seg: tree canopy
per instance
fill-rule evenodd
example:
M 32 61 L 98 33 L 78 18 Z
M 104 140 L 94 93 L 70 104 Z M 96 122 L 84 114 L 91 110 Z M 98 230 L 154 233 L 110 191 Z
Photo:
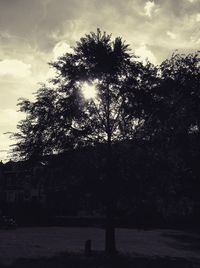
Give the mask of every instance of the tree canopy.
M 98 28 L 97 33 L 91 33 L 80 39 L 74 48 L 72 53 L 67 53 L 50 64 L 56 71 L 56 76 L 52 78 L 50 87 L 43 85 L 36 94 L 36 98 L 33 102 L 23 99 L 19 102 L 20 111 L 27 113 L 26 119 L 22 121 L 18 124 L 19 133 L 13 135 L 19 141 L 16 145 L 14 151 L 24 157 L 37 156 L 59 152 L 80 146 L 93 145 L 98 143 L 113 142 L 119 141 L 127 139 L 132 139 L 138 125 L 142 122 L 144 115 L 144 107 L 150 99 L 148 93 L 155 82 L 153 79 L 156 69 L 153 65 L 149 64 L 145 66 L 137 60 L 136 56 L 130 53 L 129 46 L 122 39 L 118 37 L 112 40 L 111 35 L 103 34 Z M 95 98 L 90 98 L 86 99 L 82 90 L 83 87 L 87 87 L 89 91 L 93 88 L 96 92 Z

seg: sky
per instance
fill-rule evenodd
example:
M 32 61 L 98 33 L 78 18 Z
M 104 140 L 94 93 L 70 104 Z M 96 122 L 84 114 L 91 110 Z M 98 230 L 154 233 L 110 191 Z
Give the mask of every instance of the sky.
M 200 0 L 155 0 L 153 1 L 145 0 L 36 0 L 0 0 L 0 161 L 9 159 L 7 152 L 9 147 L 14 141 L 10 140 L 8 135 L 3 133 L 16 131 L 17 123 L 25 116 L 18 112 L 17 102 L 19 98 L 26 98 L 33 99 L 33 94 L 39 87 L 39 82 L 45 82 L 53 73 L 49 67 L 48 63 L 64 53 L 70 51 L 79 39 L 86 34 L 99 28 L 109 34 L 112 33 L 113 38 L 119 35 L 128 43 L 135 54 L 141 57 L 141 60 L 149 59 L 153 64 L 159 64 L 177 50 L 182 53 L 187 53 L 199 50 L 200 46 Z

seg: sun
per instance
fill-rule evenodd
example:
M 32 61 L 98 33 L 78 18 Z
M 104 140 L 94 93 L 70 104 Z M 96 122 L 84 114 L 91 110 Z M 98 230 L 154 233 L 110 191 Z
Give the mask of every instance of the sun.
M 84 83 L 83 84 L 81 89 L 85 99 L 89 100 L 90 99 L 95 99 L 97 96 L 96 86 L 95 83 L 91 83 L 91 84 L 86 82 Z

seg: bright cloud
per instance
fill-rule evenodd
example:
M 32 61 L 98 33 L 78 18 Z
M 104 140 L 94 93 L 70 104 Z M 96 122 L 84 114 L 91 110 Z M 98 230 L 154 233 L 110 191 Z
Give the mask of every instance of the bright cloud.
M 152 13 L 155 6 L 155 3 L 153 1 L 150 1 L 146 2 L 144 9 L 145 11 L 145 15 L 149 16 L 150 18 L 152 15 Z
M 196 16 L 196 21 L 199 22 L 200 22 L 200 14 L 199 12 Z
M 59 41 L 54 47 L 52 53 L 53 51 L 53 60 L 55 60 L 62 56 L 66 53 L 73 53 L 73 50 L 66 41 Z M 48 83 L 48 80 L 51 79 L 56 76 L 56 69 L 55 69 L 51 67 L 51 68 L 48 69 L 47 73 L 43 75 L 43 78 L 41 78 L 42 81 Z
M 151 63 L 156 64 L 157 62 L 157 60 L 153 53 L 147 48 L 145 44 L 142 44 L 142 46 L 136 49 L 135 50 L 135 54 L 138 56 L 140 56 L 140 59 L 145 62 L 148 59 Z
M 167 35 L 172 39 L 176 39 L 176 34 L 172 33 L 171 31 L 167 31 Z
M 24 114 L 17 112 L 16 109 L 12 109 L 8 108 L 9 109 L 0 109 L 0 115 L 1 113 L 0 122 L 0 128 L 4 130 L 5 132 L 14 130 L 15 128 L 16 130 L 16 122 L 19 122 L 23 117 L 24 119 Z
M 73 51 L 73 50 L 66 41 L 61 41 L 59 42 L 55 45 L 55 46 L 53 50 L 54 59 L 56 59 L 61 56 L 65 54 L 66 53 L 72 53 Z
M 4 134 L 11 131 L 16 131 L 16 122 L 19 122 L 22 118 L 23 120 L 24 116 L 23 114 L 16 111 L 16 109 L 11 109 L 7 108 L 9 109 L 0 109 L 0 131 L 1 129 L 0 136 L 0 161 L 2 160 L 6 160 L 8 156 L 9 147 L 12 143 L 13 145 L 13 140 L 9 139 L 9 134 Z
M 26 77 L 31 75 L 31 66 L 30 64 L 26 64 L 23 62 L 19 60 L 13 59 L 6 59 L 1 61 L 0 62 L 0 76 L 10 75 L 14 77 L 19 77 L 21 78 Z
M 9 138 L 8 140 L 8 135 L 0 134 L 0 161 L 5 160 L 3 161 L 9 160 L 8 157 L 9 146 L 13 143 L 12 142 Z

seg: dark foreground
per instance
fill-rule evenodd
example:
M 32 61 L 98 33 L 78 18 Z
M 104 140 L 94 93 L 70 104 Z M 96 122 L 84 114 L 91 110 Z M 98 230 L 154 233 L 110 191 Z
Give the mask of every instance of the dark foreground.
M 104 255 L 104 253 L 97 252 L 87 257 L 83 254 L 66 254 L 68 253 L 58 255 L 51 258 L 27 259 L 19 259 L 9 266 L 5 265 L 0 265 L 1 268 L 54 268 L 187 268 L 195 268 L 200 267 L 200 262 L 193 260 L 187 260 L 183 258 L 157 257 L 148 257 L 124 255 L 120 254 L 113 256 L 109 257 Z
M 163 230 L 159 229 L 155 230 L 117 229 L 116 230 L 116 242 L 119 253 L 111 257 L 106 256 L 103 252 L 104 246 L 104 230 L 97 228 L 76 228 L 54 227 L 40 227 L 38 228 L 18 228 L 15 230 L 0 230 L 0 268 L 10 267 L 11 268 L 57 268 L 61 267 L 76 268 L 119 268 L 147 268 L 163 268 L 170 267 L 175 268 L 196 267 L 200 267 L 200 234 L 198 233 L 174 230 Z M 89 257 L 84 255 L 84 244 L 87 239 L 92 239 L 92 252 Z

